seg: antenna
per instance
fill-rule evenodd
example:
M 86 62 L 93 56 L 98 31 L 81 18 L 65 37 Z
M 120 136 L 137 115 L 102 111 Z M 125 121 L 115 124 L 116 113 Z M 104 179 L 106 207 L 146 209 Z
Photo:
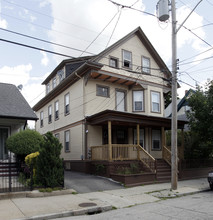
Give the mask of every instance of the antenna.
M 163 22 L 169 19 L 169 0 L 159 0 L 157 4 L 157 11 L 158 19 Z
M 23 85 L 21 84 L 16 87 L 21 91 L 22 91 L 23 87 Z

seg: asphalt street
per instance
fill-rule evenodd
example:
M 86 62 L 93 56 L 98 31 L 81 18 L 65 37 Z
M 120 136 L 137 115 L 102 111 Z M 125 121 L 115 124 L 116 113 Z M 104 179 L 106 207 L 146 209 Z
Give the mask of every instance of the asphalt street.
M 162 200 L 158 202 L 154 202 L 115 210 L 93 215 L 70 217 L 64 218 L 60 218 L 60 220 L 91 220 L 89 219 L 96 220 L 102 219 L 107 220 L 130 220 L 128 219 L 135 220 L 141 219 L 146 220 L 151 220 L 155 219 L 162 220 L 170 220 L 172 219 L 177 220 L 194 219 L 192 220 L 209 219 L 213 219 L 213 211 L 212 207 L 213 201 L 213 191 L 204 192 L 185 196 L 177 198 Z
M 125 187 L 121 185 L 121 184 L 107 178 L 102 177 L 78 172 L 66 171 L 65 172 L 65 187 L 68 189 L 73 189 L 77 191 L 77 193 L 85 193 L 103 191 L 108 190 L 121 189 Z

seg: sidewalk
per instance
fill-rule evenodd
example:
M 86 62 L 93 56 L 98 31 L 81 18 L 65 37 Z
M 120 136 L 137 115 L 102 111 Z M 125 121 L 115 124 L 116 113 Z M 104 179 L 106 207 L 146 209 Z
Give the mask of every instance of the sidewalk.
M 163 198 L 174 197 L 209 190 L 209 186 L 206 178 L 200 178 L 202 179 L 187 180 L 178 182 L 178 190 L 170 191 L 171 185 L 170 183 L 155 184 L 135 187 L 122 189 L 104 191 L 80 194 L 75 194 L 73 190 L 67 190 L 59 195 L 56 195 L 57 192 L 47 194 L 40 193 L 35 191 L 21 194 L 17 193 L 14 193 L 10 196 L 22 196 L 21 198 L 1 199 L 0 202 L 0 213 L 1 219 L 7 220 L 16 219 L 35 219 L 33 220 L 47 219 L 80 215 L 107 211 L 116 208 L 122 208 L 139 204 L 155 202 Z M 32 197 L 22 197 L 27 195 Z M 1 198 L 4 195 L 0 195 Z

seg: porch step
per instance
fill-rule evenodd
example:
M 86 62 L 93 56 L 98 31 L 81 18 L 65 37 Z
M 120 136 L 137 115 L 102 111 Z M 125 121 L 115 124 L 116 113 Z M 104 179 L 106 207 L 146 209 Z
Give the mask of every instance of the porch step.
M 171 180 L 171 167 L 162 159 L 157 159 L 156 162 L 156 177 L 158 182 L 170 182 Z

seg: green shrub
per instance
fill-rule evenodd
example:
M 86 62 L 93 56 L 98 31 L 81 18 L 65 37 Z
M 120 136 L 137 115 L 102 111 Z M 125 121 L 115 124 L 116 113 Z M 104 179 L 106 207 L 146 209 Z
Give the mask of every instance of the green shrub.
M 62 146 L 58 139 L 53 136 L 51 132 L 49 132 L 44 135 L 44 140 L 41 145 L 40 154 L 37 159 L 36 174 L 36 184 L 37 184 L 46 188 L 49 187 L 54 188 L 52 187 L 62 186 L 64 181 L 63 162 L 63 161 L 60 157 Z
M 43 141 L 43 139 L 42 135 L 37 132 L 33 130 L 27 129 L 28 130 L 21 131 L 9 137 L 6 142 L 6 145 L 9 150 L 17 155 L 21 155 L 25 156 L 31 153 L 33 153 L 40 150 L 40 146 Z

